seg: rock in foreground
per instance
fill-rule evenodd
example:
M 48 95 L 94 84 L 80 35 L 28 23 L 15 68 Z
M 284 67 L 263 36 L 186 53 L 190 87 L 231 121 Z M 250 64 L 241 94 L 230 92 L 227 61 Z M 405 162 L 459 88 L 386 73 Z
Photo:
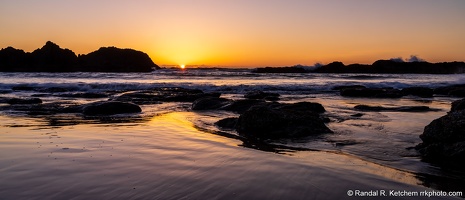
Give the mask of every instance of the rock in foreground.
M 420 136 L 423 142 L 416 147 L 417 149 L 425 160 L 448 165 L 465 165 L 465 110 L 456 108 L 453 108 L 451 112 L 444 116 L 434 120 L 430 124 L 425 127 L 424 132 Z
M 324 133 L 333 133 L 324 123 L 322 119 L 320 119 L 318 112 L 314 112 L 310 110 L 290 109 L 290 107 L 284 108 L 266 106 L 258 105 L 260 106 L 255 106 L 244 112 L 239 118 L 236 125 L 236 129 L 238 133 L 244 136 L 259 139 L 295 138 L 309 136 Z
M 205 110 L 218 109 L 225 106 L 226 105 L 231 101 L 229 100 L 224 98 L 214 97 L 204 97 L 194 101 L 192 105 L 192 110 Z
M 98 102 L 89 104 L 85 106 L 84 105 L 83 114 L 88 115 L 94 116 L 101 115 L 109 115 L 120 114 L 135 113 L 139 113 L 143 110 L 137 105 L 132 103 L 121 102 L 115 101 L 105 101 L 103 102 Z

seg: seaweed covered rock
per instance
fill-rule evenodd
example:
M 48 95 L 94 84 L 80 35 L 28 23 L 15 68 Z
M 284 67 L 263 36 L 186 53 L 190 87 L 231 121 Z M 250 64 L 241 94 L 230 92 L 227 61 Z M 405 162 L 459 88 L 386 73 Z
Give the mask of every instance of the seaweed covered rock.
M 293 109 L 289 107 L 286 108 L 281 106 L 268 106 L 260 105 L 253 107 L 241 114 L 237 122 L 236 127 L 237 132 L 244 136 L 259 139 L 295 138 L 308 136 L 325 133 L 333 133 L 325 124 L 317 112 L 313 112 L 309 110 Z
M 104 101 L 102 102 L 97 102 L 89 104 L 84 106 L 83 110 L 83 114 L 88 115 L 94 116 L 101 115 L 109 115 L 120 114 L 135 113 L 139 113 L 143 110 L 137 105 L 132 103 L 121 102 L 115 101 Z

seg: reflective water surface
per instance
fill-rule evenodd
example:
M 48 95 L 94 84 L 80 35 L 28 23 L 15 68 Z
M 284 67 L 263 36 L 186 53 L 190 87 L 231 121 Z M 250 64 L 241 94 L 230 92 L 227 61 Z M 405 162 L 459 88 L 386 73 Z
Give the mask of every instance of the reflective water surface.
M 142 106 L 142 113 L 128 116 L 88 117 L 77 114 L 29 115 L 13 110 L 6 103 L 0 103 L 0 199 L 345 199 L 349 190 L 465 191 L 465 175 L 463 171 L 449 170 L 421 161 L 419 154 L 412 148 L 421 142 L 419 136 L 427 124 L 449 111 L 451 102 L 458 99 L 444 96 L 425 98 L 409 96 L 398 99 L 343 98 L 331 87 L 354 84 L 370 87 L 391 87 L 399 89 L 412 86 L 436 87 L 461 83 L 465 83 L 464 75 L 366 75 L 332 74 L 254 74 L 247 70 L 209 69 L 205 70 L 162 70 L 151 73 L 118 74 L 112 73 L 0 73 L 0 97 L 40 97 L 44 103 L 79 104 L 105 100 L 125 92 L 148 90 L 161 87 L 181 87 L 221 93 L 221 97 L 240 100 L 247 91 L 259 90 L 281 94 L 279 102 L 288 103 L 304 101 L 321 103 L 327 112 L 323 114 L 331 120 L 327 125 L 334 133 L 299 139 L 287 139 L 263 142 L 249 141 L 239 136 L 235 131 L 218 129 L 213 123 L 223 118 L 240 116 L 236 113 L 216 110 L 204 111 L 191 111 L 191 103 L 169 102 Z M 430 112 L 374 112 L 355 110 L 355 105 L 365 105 L 391 107 L 402 106 L 428 106 L 434 110 Z M 92 99 L 59 96 L 78 92 L 104 93 L 110 96 Z
M 102 124 L 53 127 L 34 126 L 34 120 L 14 119 L 2 117 L 3 124 L 27 124 L 32 125 L 27 127 L 3 127 L 0 136 L 0 170 L 2 177 L 0 184 L 0 196 L 5 199 L 63 199 L 67 198 L 82 199 L 225 199 L 329 199 L 348 197 L 346 193 L 349 189 L 371 190 L 386 189 L 419 191 L 427 189 L 417 185 L 421 182 L 411 173 L 386 167 L 346 155 L 334 153 L 307 151 L 279 154 L 240 147 L 240 141 L 203 132 L 196 129 L 186 117 L 186 113 L 176 112 L 153 117 L 149 122 L 135 126 L 128 124 Z

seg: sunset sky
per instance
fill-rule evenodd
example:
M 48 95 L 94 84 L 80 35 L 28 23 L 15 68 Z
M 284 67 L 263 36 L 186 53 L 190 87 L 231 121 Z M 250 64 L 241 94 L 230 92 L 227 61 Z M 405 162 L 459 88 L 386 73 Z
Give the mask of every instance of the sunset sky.
M 136 49 L 146 52 L 158 65 L 182 65 L 245 66 L 280 66 L 300 64 L 311 65 L 317 62 L 326 63 L 337 60 L 346 63 L 371 63 L 376 60 L 416 55 L 430 62 L 465 60 L 465 1 L 461 0 L 258 0 L 85 0 L 43 0 L 37 1 L 15 0 L 0 0 L 0 48 L 12 46 L 29 52 L 41 47 L 49 40 L 78 54 L 85 54 L 95 50 L 102 46 L 111 46 Z

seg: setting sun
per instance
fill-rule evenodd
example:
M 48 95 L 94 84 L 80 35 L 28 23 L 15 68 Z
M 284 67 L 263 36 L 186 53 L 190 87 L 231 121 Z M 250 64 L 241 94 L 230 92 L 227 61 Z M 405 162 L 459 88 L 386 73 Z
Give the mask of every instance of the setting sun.
M 181 69 L 185 69 L 185 65 L 183 64 L 184 65 L 180 65 L 180 67 Z

